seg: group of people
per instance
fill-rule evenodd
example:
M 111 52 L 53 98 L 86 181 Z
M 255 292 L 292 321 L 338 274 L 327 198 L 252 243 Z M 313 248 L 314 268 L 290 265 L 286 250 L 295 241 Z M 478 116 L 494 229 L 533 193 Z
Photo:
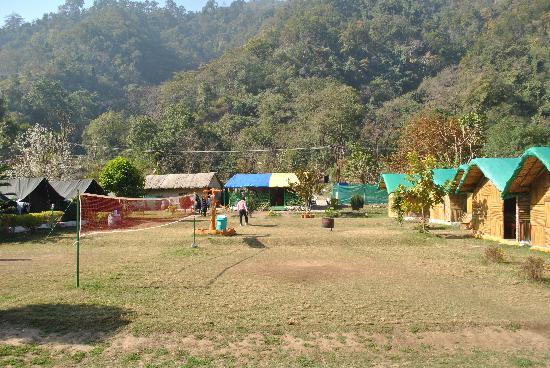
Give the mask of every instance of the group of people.
M 212 200 L 211 195 L 200 196 L 197 194 L 195 194 L 195 211 L 200 213 L 204 217 L 206 217 L 208 210 L 212 204 Z M 236 209 L 239 214 L 240 225 L 243 226 L 243 217 L 245 221 L 244 226 L 248 225 L 248 209 L 246 199 L 244 196 L 236 203 Z
M 197 194 L 195 194 L 195 211 L 199 213 L 204 217 L 206 217 L 208 209 L 211 207 L 212 201 L 210 195 L 200 196 Z

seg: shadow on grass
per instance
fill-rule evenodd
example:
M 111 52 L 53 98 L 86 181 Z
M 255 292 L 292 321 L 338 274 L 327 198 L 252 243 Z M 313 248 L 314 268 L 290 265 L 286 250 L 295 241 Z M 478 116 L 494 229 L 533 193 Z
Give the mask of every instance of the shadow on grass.
M 0 262 L 13 262 L 26 261 L 30 261 L 33 259 L 27 258 L 17 258 L 5 259 L 1 259 L 0 257 Z
M 0 234 L 0 244 L 16 244 L 25 243 L 42 244 L 53 243 L 57 242 L 61 239 L 72 235 L 76 238 L 76 228 L 56 228 L 49 236 L 50 230 L 42 229 L 37 230 L 33 232 L 26 232 L 11 234 L 6 234 L 4 233 Z
M 0 311 L 0 320 L 4 327 L 0 329 L 0 336 L 4 338 L 28 338 L 35 340 L 45 335 L 43 340 L 52 342 L 67 343 L 93 343 L 102 341 L 110 336 L 130 322 L 129 317 L 130 313 L 122 308 L 111 306 L 80 304 L 35 304 Z M 40 336 L 29 335 L 28 329 L 38 329 Z
M 264 244 L 259 240 L 257 236 L 249 237 L 251 236 L 247 237 L 243 237 L 243 240 L 245 244 L 251 248 L 262 249 L 266 248 L 265 244 Z
M 449 239 L 453 240 L 454 239 L 472 239 L 474 238 L 473 234 L 469 233 L 465 233 L 467 234 L 437 234 L 436 236 L 440 238 Z

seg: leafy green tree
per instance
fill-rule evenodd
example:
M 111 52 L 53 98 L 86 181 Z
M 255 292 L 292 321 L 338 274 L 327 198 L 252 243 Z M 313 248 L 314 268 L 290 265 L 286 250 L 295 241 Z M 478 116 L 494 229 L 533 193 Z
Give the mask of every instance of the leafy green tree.
M 115 156 L 120 150 L 125 148 L 126 144 L 126 139 L 129 129 L 128 122 L 120 112 L 108 111 L 90 122 L 86 128 L 83 135 L 83 142 L 86 146 L 87 152 L 97 159 L 109 159 Z
M 295 183 L 289 183 L 291 188 L 296 194 L 297 196 L 301 198 L 306 207 L 307 211 L 311 211 L 311 205 L 313 196 L 321 191 L 323 184 L 322 180 L 323 176 L 320 172 L 310 170 L 308 171 L 301 169 L 296 171 L 296 175 L 299 181 Z
M 118 157 L 109 161 L 102 170 L 99 176 L 100 185 L 107 191 L 112 192 L 117 196 L 128 197 L 139 197 L 143 195 L 144 189 L 144 174 L 128 160 L 122 157 Z
M 412 187 L 406 187 L 400 185 L 394 193 L 394 207 L 398 212 L 398 219 L 402 220 L 404 213 L 416 213 L 421 215 L 422 224 L 421 228 L 421 232 L 427 232 L 426 225 L 429 219 L 429 210 L 437 204 L 443 202 L 443 198 L 446 194 L 445 188 L 435 183 L 433 179 L 433 170 L 437 164 L 436 159 L 432 156 L 428 156 L 421 158 L 418 154 L 412 153 L 408 155 L 408 161 L 407 180 L 411 181 Z
M 350 145 L 349 146 L 350 152 L 349 156 L 345 159 L 344 168 L 344 177 L 351 182 L 358 182 L 362 184 L 372 183 L 372 184 L 377 182 L 379 175 L 380 169 L 378 165 L 378 161 L 373 154 L 366 149 L 355 143 Z

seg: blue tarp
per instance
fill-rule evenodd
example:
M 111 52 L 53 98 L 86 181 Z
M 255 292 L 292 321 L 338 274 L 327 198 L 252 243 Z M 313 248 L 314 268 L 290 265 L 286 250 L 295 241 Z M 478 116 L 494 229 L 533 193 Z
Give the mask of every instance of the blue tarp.
M 271 176 L 269 172 L 268 174 L 236 174 L 228 180 L 228 182 L 223 186 L 226 188 L 234 188 L 253 187 L 260 188 L 264 187 L 268 188 Z

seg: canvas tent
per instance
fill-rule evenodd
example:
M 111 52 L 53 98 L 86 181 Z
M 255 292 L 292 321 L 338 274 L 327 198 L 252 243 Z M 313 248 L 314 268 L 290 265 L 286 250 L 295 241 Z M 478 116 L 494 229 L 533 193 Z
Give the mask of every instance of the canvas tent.
M 247 189 L 247 194 L 252 196 L 257 203 L 261 202 L 264 207 L 269 207 L 276 209 L 291 205 L 296 202 L 296 197 L 290 189 L 291 183 L 297 183 L 299 178 L 293 173 L 263 173 L 261 174 L 236 174 L 228 180 L 224 187 L 228 190 L 227 201 L 229 205 L 233 205 L 243 193 L 240 192 L 244 189 Z
M 438 185 L 446 188 L 447 194 L 443 197 L 443 202 L 435 205 L 434 207 L 430 208 L 430 220 L 437 222 L 459 222 L 466 210 L 466 194 L 461 193 L 457 194 L 451 191 L 452 183 L 459 169 L 433 169 L 433 182 Z
M 397 218 L 397 213 L 392 210 L 393 200 L 393 194 L 397 189 L 401 185 L 406 188 L 412 186 L 412 183 L 408 180 L 406 174 L 394 173 L 386 173 L 381 175 L 381 179 L 378 188 L 382 190 L 386 190 L 388 195 L 388 216 L 393 218 Z
M 92 194 L 105 195 L 107 194 L 99 184 L 93 179 L 78 179 L 76 180 L 50 180 L 50 183 L 55 190 L 62 196 L 64 197 L 66 201 L 70 201 L 76 197 L 77 191 L 82 194 L 85 193 Z
M 201 194 L 202 190 L 215 188 L 220 189 L 222 188 L 222 184 L 217 177 L 216 172 L 211 172 L 207 173 L 181 174 L 153 175 L 147 175 L 145 179 L 145 192 L 147 197 L 158 197 L 162 198 L 167 197 L 175 197 L 195 193 Z
M 38 212 L 50 210 L 53 203 L 55 210 L 62 210 L 64 198 L 55 190 L 45 178 L 21 178 L 8 179 L 3 181 L 9 185 L 3 186 L 2 190 L 5 196 L 12 200 L 25 202 L 30 204 L 29 212 Z
M 107 194 L 99 184 L 93 179 L 77 179 L 75 180 L 51 180 L 50 183 L 55 190 L 64 198 L 64 204 L 63 209 L 65 213 L 63 217 L 63 221 L 74 220 L 76 219 L 76 204 L 71 202 L 76 197 L 77 193 L 83 194 L 85 193 L 90 194 L 105 195 Z
M 461 175 L 457 186 L 456 193 L 471 193 L 472 207 L 472 229 L 477 233 L 487 237 L 499 239 L 515 239 L 516 227 L 516 198 L 501 199 L 501 195 L 507 182 L 511 176 L 519 162 L 519 158 L 478 158 L 471 161 L 457 176 Z
M 534 246 L 541 246 L 547 249 L 550 248 L 550 147 L 534 147 L 527 150 L 520 158 L 519 162 L 508 181 L 506 183 L 501 195 L 503 199 L 515 196 L 517 203 L 517 230 L 518 228 L 517 239 L 520 241 L 529 241 Z

